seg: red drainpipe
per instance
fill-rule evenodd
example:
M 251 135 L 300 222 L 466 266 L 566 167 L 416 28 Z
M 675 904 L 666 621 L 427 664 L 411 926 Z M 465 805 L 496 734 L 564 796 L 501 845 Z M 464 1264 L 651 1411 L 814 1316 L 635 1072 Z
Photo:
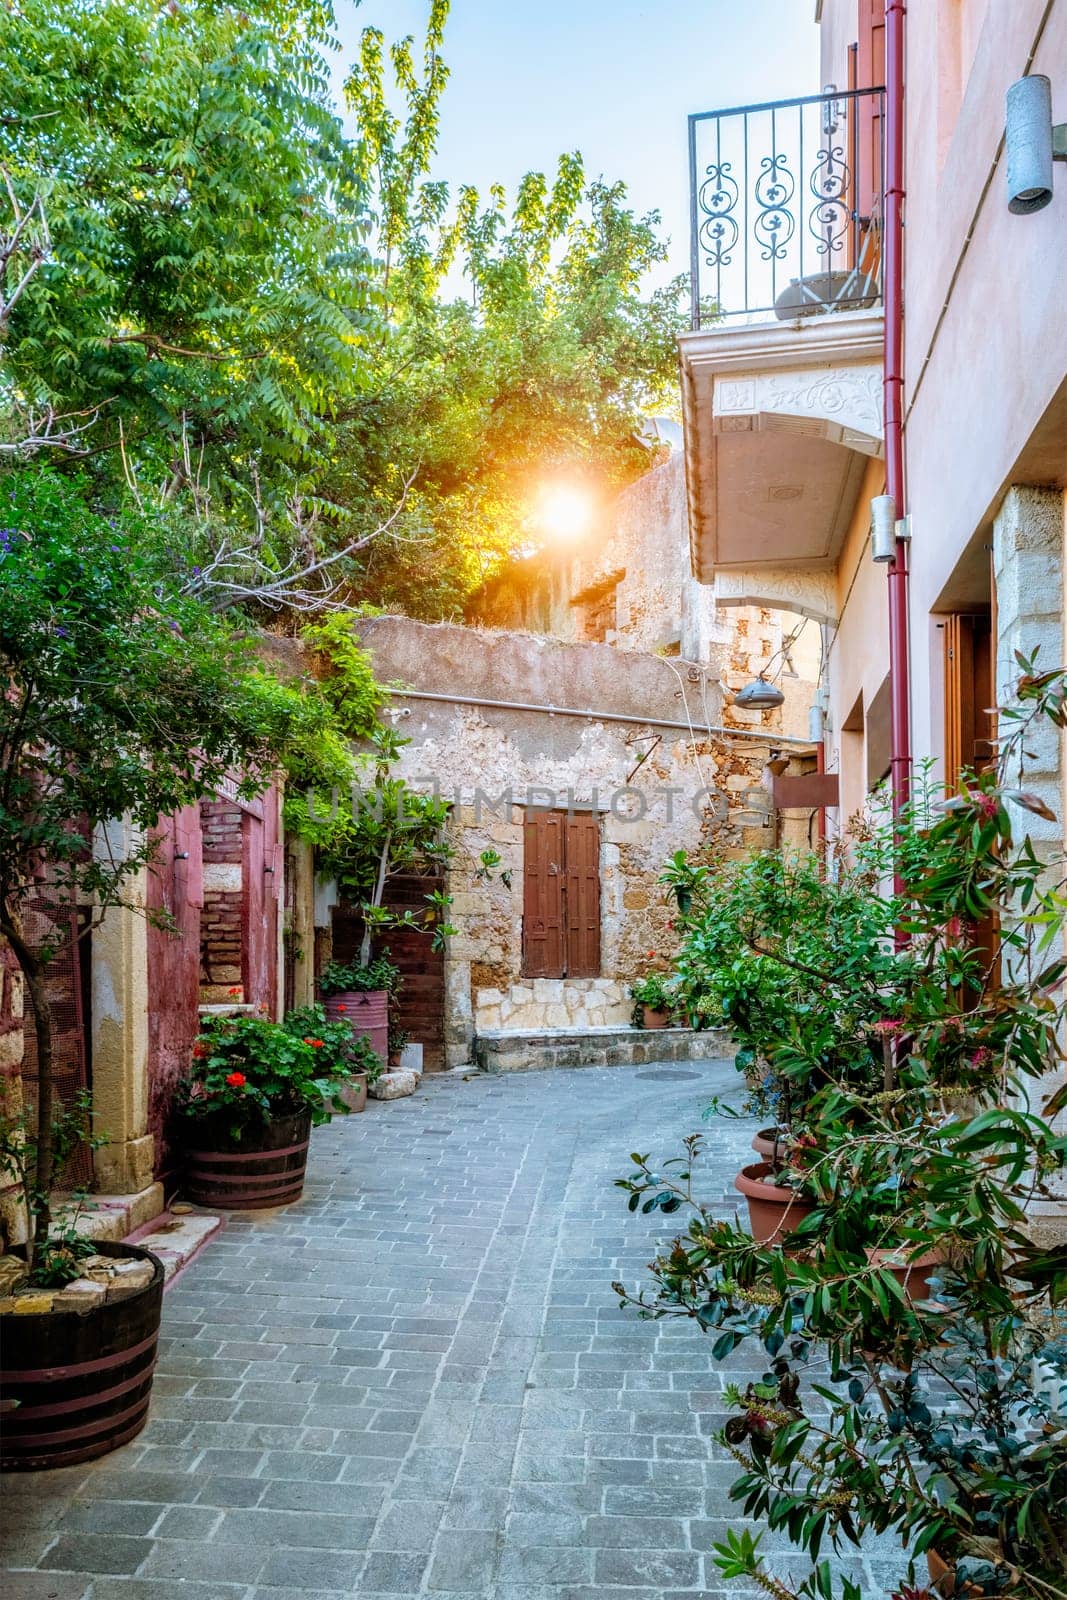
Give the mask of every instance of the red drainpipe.
M 906 514 L 903 426 L 904 357 L 903 340 L 903 246 L 905 59 L 905 0 L 885 0 L 886 76 L 884 238 L 884 428 L 887 494 L 894 499 L 898 519 Z M 910 686 L 909 654 L 907 542 L 897 539 L 895 557 L 888 570 L 890 687 L 891 693 L 891 774 L 893 814 L 898 815 L 909 799 L 911 775 Z

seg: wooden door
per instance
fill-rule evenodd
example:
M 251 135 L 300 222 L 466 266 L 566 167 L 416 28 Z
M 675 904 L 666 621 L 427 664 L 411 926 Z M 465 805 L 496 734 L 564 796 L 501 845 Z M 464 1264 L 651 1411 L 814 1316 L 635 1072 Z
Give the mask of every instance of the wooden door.
M 538 977 L 588 977 L 600 975 L 600 820 L 596 814 L 530 811 L 526 816 L 524 826 L 523 974 Z
M 564 812 L 527 811 L 524 822 L 524 876 L 523 971 L 526 976 L 557 977 L 564 974 L 563 910 L 564 858 Z
M 600 818 L 592 813 L 569 815 L 565 820 L 565 887 L 564 910 L 565 945 L 565 975 L 572 977 L 594 977 L 600 974 Z

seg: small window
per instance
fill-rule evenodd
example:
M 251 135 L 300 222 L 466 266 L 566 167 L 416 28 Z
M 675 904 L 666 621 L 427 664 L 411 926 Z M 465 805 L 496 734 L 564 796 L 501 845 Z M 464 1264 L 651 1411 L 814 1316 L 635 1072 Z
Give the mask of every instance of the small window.
M 523 974 L 534 977 L 594 977 L 600 974 L 600 819 L 597 814 L 539 810 L 526 812 L 524 828 Z

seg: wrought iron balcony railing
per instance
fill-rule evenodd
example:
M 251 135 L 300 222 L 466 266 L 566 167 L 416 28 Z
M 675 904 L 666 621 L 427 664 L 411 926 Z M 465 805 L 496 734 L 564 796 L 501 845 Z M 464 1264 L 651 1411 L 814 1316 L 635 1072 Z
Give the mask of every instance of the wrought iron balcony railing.
M 839 91 L 788 101 L 692 115 L 688 120 L 691 191 L 692 321 L 694 329 L 714 322 L 761 321 L 872 307 L 881 302 L 881 224 L 884 183 L 884 89 Z

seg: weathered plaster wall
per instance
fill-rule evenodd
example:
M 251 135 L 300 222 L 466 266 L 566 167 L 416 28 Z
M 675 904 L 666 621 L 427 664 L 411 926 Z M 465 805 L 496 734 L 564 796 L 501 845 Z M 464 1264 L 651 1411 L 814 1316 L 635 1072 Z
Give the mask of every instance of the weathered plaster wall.
M 716 604 L 714 588 L 691 575 L 684 460 L 678 451 L 617 496 L 575 552 L 548 549 L 510 567 L 474 599 L 470 620 L 495 627 L 526 630 L 573 642 L 587 637 L 590 622 L 607 629 L 597 637 L 621 650 L 680 658 L 707 668 L 729 690 L 735 691 L 769 664 L 802 619 L 794 613 L 764 606 Z M 771 669 L 786 696 L 785 705 L 770 714 L 736 709 L 725 696 L 720 720 L 729 725 L 778 730 L 804 738 L 819 666 L 820 638 L 818 626 L 809 621 L 790 650 L 792 664 L 779 674 L 780 658 Z
M 358 623 L 380 678 L 441 694 L 577 708 L 593 714 L 579 717 L 400 699 L 400 729 L 412 742 L 401 759 L 402 776 L 453 801 L 457 858 L 449 874 L 454 926 L 446 966 L 448 1059 L 466 1061 L 474 1028 L 554 1028 L 625 1023 L 630 1013 L 627 985 L 672 949 L 671 912 L 658 878 L 670 853 L 710 843 L 730 857 L 772 843 L 773 833 L 761 812 L 760 777 L 768 749 L 751 741 L 692 740 L 687 731 L 656 727 L 645 718 L 720 720 L 720 691 L 699 666 L 596 644 L 572 644 L 530 635 L 479 630 L 386 617 Z M 525 803 L 601 810 L 602 966 L 597 979 L 523 979 L 521 968 L 523 891 L 523 820 Z M 501 866 L 489 882 L 479 875 L 479 856 L 487 848 L 500 854 Z M 633 720 L 612 722 L 604 712 Z

